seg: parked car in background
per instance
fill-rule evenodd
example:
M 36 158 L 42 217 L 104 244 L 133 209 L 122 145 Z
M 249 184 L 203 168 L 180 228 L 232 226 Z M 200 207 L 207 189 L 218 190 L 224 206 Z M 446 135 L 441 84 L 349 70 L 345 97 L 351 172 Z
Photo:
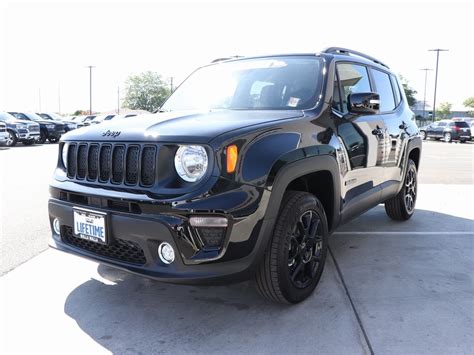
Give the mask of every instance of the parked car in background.
M 34 113 L 22 112 L 8 112 L 19 119 L 30 121 L 38 123 L 40 126 L 40 136 L 38 142 L 42 144 L 48 140 L 52 143 L 57 143 L 65 132 L 65 124 L 62 122 L 54 120 L 48 120 L 44 119 L 40 116 Z
M 423 139 L 432 138 L 437 140 L 442 139 L 446 142 L 450 142 L 454 140 L 458 140 L 463 143 L 466 141 L 471 140 L 471 130 L 466 121 L 441 120 L 433 123 L 427 126 L 420 128 L 420 134 Z
M 6 125 L 7 140 L 5 141 L 6 146 L 13 147 L 19 142 L 25 145 L 30 145 L 35 143 L 40 137 L 40 126 L 38 123 L 20 119 L 17 118 L 7 112 L 0 112 L 0 121 Z
M 44 119 L 49 120 L 53 120 L 63 122 L 65 125 L 65 132 L 68 132 L 77 128 L 80 128 L 78 123 L 75 122 L 71 120 L 69 120 L 57 114 L 49 112 L 48 113 L 42 112 L 44 113 L 36 113 Z M 80 124 L 81 128 L 83 125 L 81 122 Z
M 102 114 L 97 116 L 89 122 L 92 124 L 99 124 L 105 121 L 109 121 L 110 120 L 116 116 L 116 114 Z
M 0 146 L 2 146 L 7 145 L 7 141 L 9 137 L 9 135 L 7 131 L 6 125 L 4 122 L 0 122 Z

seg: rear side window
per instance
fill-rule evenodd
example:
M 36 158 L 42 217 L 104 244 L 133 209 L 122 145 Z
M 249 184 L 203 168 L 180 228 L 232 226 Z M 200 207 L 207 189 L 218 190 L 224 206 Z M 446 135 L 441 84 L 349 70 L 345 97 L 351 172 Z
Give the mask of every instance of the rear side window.
M 390 75 L 390 77 L 392 84 L 395 100 L 395 106 L 398 106 L 401 101 L 400 87 L 399 86 L 398 81 L 394 75 Z
M 469 126 L 466 122 L 462 121 L 457 121 L 459 122 L 455 122 L 454 124 L 456 127 L 465 128 L 469 127 Z
M 438 126 L 442 127 L 446 126 L 446 122 L 439 122 Z
M 341 63 L 337 65 L 337 71 L 339 79 L 342 89 L 343 99 L 342 97 L 343 104 L 342 106 L 343 112 L 347 112 L 347 108 L 348 96 L 352 93 L 371 92 L 370 82 L 369 79 L 367 69 L 365 66 L 347 63 Z
M 391 83 L 389 75 L 381 71 L 375 69 L 371 69 L 372 75 L 374 80 L 376 92 L 380 95 L 380 110 L 383 114 L 383 112 L 389 112 L 395 109 L 395 101 Z

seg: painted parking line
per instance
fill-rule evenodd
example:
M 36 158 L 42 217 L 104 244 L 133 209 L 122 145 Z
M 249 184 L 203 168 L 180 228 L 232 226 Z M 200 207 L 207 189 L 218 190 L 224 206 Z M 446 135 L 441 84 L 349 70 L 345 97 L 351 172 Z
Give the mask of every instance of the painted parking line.
M 354 231 L 352 232 L 348 231 L 343 231 L 339 232 L 335 232 L 331 235 L 474 235 L 474 232 L 460 231 L 459 232 L 453 231 L 441 231 L 437 232 L 423 231 L 425 232 L 417 231 Z

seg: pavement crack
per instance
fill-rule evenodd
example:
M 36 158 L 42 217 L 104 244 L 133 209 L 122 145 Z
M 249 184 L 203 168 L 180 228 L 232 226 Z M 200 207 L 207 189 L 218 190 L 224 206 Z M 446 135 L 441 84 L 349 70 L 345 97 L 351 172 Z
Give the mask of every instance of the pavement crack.
M 375 355 L 370 341 L 368 337 L 368 335 L 364 326 L 361 318 L 354 303 L 347 286 L 343 276 L 340 268 L 332 251 L 330 247 L 328 247 L 329 252 L 336 268 L 337 274 L 338 274 L 344 289 L 347 297 L 350 303 L 352 309 L 356 318 L 358 324 L 362 332 L 368 348 L 370 352 L 371 355 Z

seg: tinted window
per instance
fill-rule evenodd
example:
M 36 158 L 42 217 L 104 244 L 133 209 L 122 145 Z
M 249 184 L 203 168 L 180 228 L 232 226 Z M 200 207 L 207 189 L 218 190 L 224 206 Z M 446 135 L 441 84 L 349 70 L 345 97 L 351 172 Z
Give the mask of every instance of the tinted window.
M 455 126 L 457 127 L 466 128 L 470 126 L 465 122 L 463 121 L 458 121 L 460 122 L 455 122 Z
M 395 106 L 398 106 L 401 101 L 401 97 L 400 90 L 397 79 L 392 75 L 390 75 L 390 78 L 392 82 L 393 89 L 395 96 Z
M 392 86 L 389 75 L 385 73 L 375 69 L 371 69 L 375 85 L 376 92 L 380 95 L 380 112 L 387 112 L 392 111 L 395 107 L 394 94 L 393 96 Z
M 337 76 L 335 76 L 333 94 L 333 98 L 332 107 L 337 110 L 342 112 L 342 104 L 340 96 L 339 85 L 338 86 Z
M 438 126 L 446 126 L 446 122 L 440 122 L 439 121 Z
M 347 104 L 348 96 L 352 93 L 371 92 L 371 89 L 367 70 L 365 66 L 358 65 L 346 63 L 342 63 L 337 65 L 337 70 L 342 89 L 343 99 L 343 112 L 347 112 Z

